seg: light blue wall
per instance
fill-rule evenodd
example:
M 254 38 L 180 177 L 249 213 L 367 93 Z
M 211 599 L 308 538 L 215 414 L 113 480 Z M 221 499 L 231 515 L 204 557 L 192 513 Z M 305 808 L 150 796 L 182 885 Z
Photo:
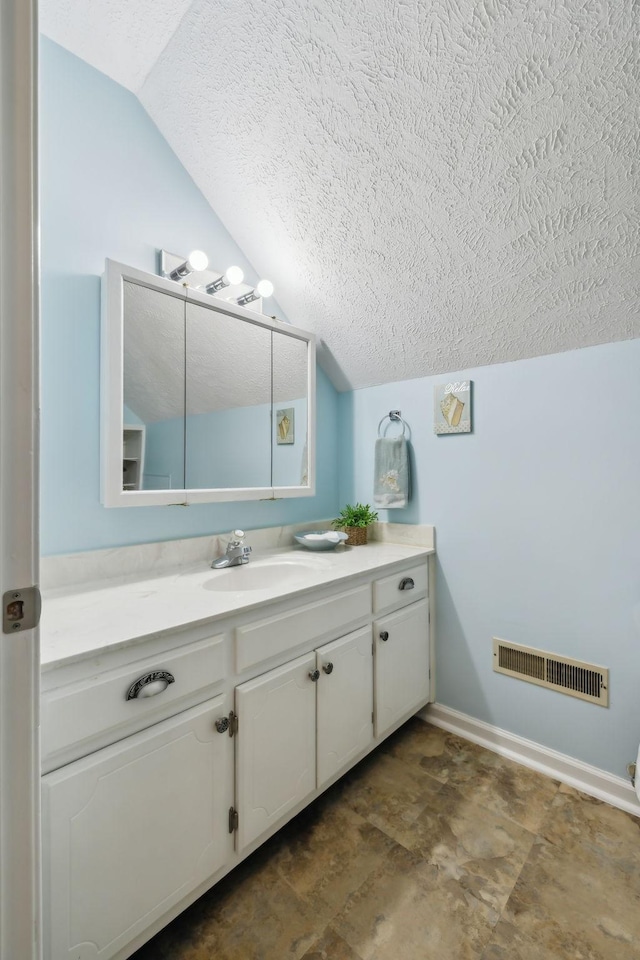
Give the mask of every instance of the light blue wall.
M 271 432 L 270 409 L 269 404 L 262 404 L 256 407 L 240 407 L 233 410 L 188 416 L 186 423 L 187 436 L 186 479 L 188 488 L 212 485 L 221 487 L 242 485 L 237 482 L 241 476 L 247 476 L 247 486 L 269 486 L 271 473 L 270 436 Z M 229 457 L 220 456 L 220 452 L 229 449 Z
M 185 489 L 185 423 L 183 417 L 147 424 L 145 434 L 145 452 L 143 472 L 145 489 Z
M 272 451 L 270 445 L 272 407 L 269 403 L 187 416 L 186 421 L 186 482 L 184 476 L 184 418 L 178 418 L 147 424 L 144 476 L 170 476 L 174 479 L 169 488 L 183 487 L 185 482 L 188 488 L 254 486 L 294 486 L 301 483 L 303 465 L 306 461 L 306 429 L 307 403 L 306 398 L 279 402 L 273 409 L 294 408 L 294 444 L 277 444 L 275 434 L 275 414 L 273 420 L 274 430 Z M 160 489 L 157 484 L 145 483 L 145 489 Z
M 303 463 L 306 459 L 306 430 L 307 402 L 306 398 L 279 402 L 273 411 L 283 407 L 294 409 L 294 444 L 277 444 L 275 434 L 275 411 L 273 445 L 270 449 L 272 404 L 263 404 L 190 415 L 186 419 L 186 481 L 184 466 L 184 418 L 174 418 L 149 424 L 146 428 L 145 489 L 160 489 L 159 484 L 147 482 L 153 476 L 170 476 L 173 481 L 164 488 L 187 488 L 255 486 L 295 486 L 301 484 Z
M 627 762 L 635 758 L 640 729 L 640 339 L 524 361 L 374 387 L 340 396 L 340 422 L 352 428 L 341 432 L 341 501 L 372 501 L 373 452 L 378 420 L 392 408 L 400 408 L 411 428 L 415 462 L 413 499 L 407 509 L 381 512 L 381 519 L 435 524 L 437 532 L 437 700 L 449 706 L 622 776 Z M 492 673 L 491 637 L 495 636 L 611 667 L 611 706 L 607 709 Z M 436 437 L 433 433 L 433 384 L 465 378 L 474 380 L 474 434 Z
M 123 425 L 144 425 L 142 419 L 136 414 L 125 404 L 123 407 Z
M 41 46 L 42 384 L 41 511 L 41 546 L 45 555 L 131 543 L 201 535 L 240 526 L 252 528 L 331 516 L 337 509 L 336 392 L 318 370 L 318 494 L 315 498 L 177 507 L 105 509 L 99 503 L 99 342 L 100 278 L 107 257 L 154 273 L 158 247 L 182 253 L 198 247 L 208 252 L 213 265 L 240 264 L 252 281 L 258 277 L 133 95 L 44 37 Z
M 279 402 L 274 405 L 273 432 L 270 404 L 240 407 L 187 417 L 187 487 L 196 487 L 212 485 L 218 487 L 249 485 L 262 486 L 291 486 L 300 484 L 303 452 L 305 447 L 307 407 L 306 398 Z M 295 442 L 290 445 L 277 445 L 275 435 L 275 411 L 281 407 L 294 408 Z M 229 457 L 220 456 L 221 451 L 228 449 L 231 453 Z

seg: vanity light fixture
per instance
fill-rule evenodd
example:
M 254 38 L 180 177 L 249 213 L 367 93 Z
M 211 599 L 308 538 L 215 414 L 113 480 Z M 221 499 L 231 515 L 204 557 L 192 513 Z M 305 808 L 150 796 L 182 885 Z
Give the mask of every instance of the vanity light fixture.
M 237 285 L 242 283 L 244 278 L 244 274 L 241 268 L 237 266 L 230 266 L 223 275 L 214 281 L 206 285 L 205 289 L 208 294 L 212 295 L 224 288 L 231 285 Z
M 206 270 L 209 262 L 206 254 L 198 249 L 189 254 L 188 259 L 174 269 L 169 274 L 169 278 L 175 281 L 183 279 L 192 273 Z
M 237 299 L 237 304 L 243 306 L 248 304 L 260 298 L 266 298 L 272 296 L 274 289 L 273 285 L 269 280 L 263 279 L 258 282 L 255 289 L 250 291 Z

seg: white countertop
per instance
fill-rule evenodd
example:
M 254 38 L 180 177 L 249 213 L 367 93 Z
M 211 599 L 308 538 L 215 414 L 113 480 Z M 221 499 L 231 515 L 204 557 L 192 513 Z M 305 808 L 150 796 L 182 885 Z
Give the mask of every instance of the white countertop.
M 85 583 L 81 587 L 44 591 L 41 627 L 41 663 L 44 670 L 90 657 L 106 649 L 160 636 L 175 630 L 198 625 L 295 595 L 303 602 L 305 591 L 352 578 L 408 560 L 425 558 L 434 553 L 434 549 L 387 542 L 373 542 L 359 547 L 340 547 L 330 551 L 309 551 L 301 547 L 265 550 L 254 554 L 250 563 L 241 567 L 213 571 L 208 563 L 200 562 L 155 576 L 138 574 L 115 580 Z

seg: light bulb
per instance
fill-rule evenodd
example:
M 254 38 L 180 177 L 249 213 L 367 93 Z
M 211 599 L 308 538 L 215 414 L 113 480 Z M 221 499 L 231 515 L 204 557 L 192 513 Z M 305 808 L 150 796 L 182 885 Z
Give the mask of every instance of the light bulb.
M 226 270 L 225 277 L 229 285 L 237 285 L 242 283 L 244 278 L 243 270 L 237 266 L 231 266 Z
M 260 297 L 266 298 L 271 297 L 274 291 L 273 284 L 269 280 L 263 279 L 258 282 L 256 287 L 256 291 Z
M 206 254 L 202 251 L 198 250 L 194 250 L 189 255 L 187 262 L 192 272 L 198 272 L 206 270 L 209 262 Z

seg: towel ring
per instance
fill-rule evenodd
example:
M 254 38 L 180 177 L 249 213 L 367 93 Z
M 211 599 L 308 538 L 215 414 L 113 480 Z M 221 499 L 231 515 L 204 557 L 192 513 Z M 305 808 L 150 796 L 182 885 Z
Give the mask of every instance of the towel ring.
M 399 436 L 403 437 L 405 436 L 406 424 L 402 418 L 399 411 L 390 411 L 389 414 L 385 415 L 380 421 L 378 425 L 378 438 L 383 437 L 380 431 L 384 421 L 388 419 L 392 422 L 400 422 L 402 425 L 402 432 Z

